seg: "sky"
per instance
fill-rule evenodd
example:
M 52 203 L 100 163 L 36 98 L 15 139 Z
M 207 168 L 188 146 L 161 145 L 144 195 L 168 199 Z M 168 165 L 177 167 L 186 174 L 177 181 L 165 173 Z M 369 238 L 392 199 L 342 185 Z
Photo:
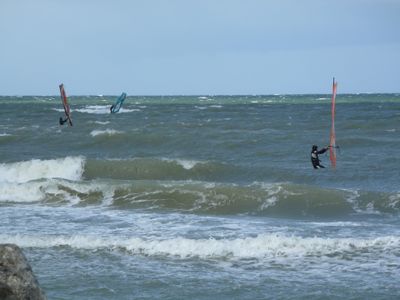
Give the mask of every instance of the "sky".
M 338 93 L 400 93 L 400 0 L 153 0 L 0 0 L 0 95 L 59 95 L 58 85 L 63 82 L 69 95 L 117 95 L 124 91 L 130 95 L 249 95 L 330 93 L 333 76 L 339 82 Z

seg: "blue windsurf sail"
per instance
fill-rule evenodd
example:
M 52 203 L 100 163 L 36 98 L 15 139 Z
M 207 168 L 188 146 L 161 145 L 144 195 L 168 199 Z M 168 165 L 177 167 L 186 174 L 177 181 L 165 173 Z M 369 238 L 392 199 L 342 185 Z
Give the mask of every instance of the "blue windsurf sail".
M 118 99 L 117 99 L 116 103 L 111 106 L 110 111 L 111 113 L 115 113 L 119 112 L 119 111 L 121 108 L 126 97 L 126 93 L 122 93 Z

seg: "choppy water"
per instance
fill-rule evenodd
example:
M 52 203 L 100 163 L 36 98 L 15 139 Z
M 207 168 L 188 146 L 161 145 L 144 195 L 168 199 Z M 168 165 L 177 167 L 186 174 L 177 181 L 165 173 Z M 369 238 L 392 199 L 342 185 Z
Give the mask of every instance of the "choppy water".
M 59 97 L 0 97 L 0 243 L 14 243 L 22 247 L 49 299 L 327 299 L 355 298 L 399 299 L 398 283 L 400 276 L 400 155 L 400 95 L 338 95 L 336 118 L 337 143 L 340 147 L 336 171 L 330 168 L 328 156 L 320 156 L 327 169 L 313 170 L 309 156 L 312 144 L 323 146 L 328 143 L 330 126 L 330 95 L 181 97 L 128 97 L 119 114 L 109 114 L 109 108 L 116 98 L 102 96 L 70 97 L 74 127 L 58 126 L 58 120 L 63 111 Z

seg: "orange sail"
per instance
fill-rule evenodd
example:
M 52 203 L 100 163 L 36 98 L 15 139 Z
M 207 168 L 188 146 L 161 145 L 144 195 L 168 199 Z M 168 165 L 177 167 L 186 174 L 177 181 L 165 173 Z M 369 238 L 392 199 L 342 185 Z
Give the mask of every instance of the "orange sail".
M 336 98 L 337 82 L 335 82 L 335 78 L 333 78 L 332 96 L 331 107 L 331 121 L 330 142 L 330 159 L 332 167 L 335 168 L 336 166 L 336 151 L 337 147 L 336 145 L 335 124 L 335 104 Z

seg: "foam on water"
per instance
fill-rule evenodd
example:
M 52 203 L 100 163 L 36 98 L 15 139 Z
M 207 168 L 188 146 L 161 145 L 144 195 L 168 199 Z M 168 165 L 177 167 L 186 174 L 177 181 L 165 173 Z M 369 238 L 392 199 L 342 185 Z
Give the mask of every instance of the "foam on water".
M 42 183 L 36 182 L 29 182 L 24 184 L 14 183 L 10 183 L 0 182 L 0 202 L 18 202 L 22 203 L 42 201 L 46 198 L 46 194 L 43 190 L 43 186 Z
M 135 165 L 135 160 L 113 160 L 100 166 L 95 162 L 87 162 L 81 157 L 69 164 L 67 158 L 50 170 L 46 166 L 47 162 L 31 168 L 33 172 L 24 173 L 29 167 L 22 162 L 0 166 L 1 174 L 8 175 L 0 181 L 0 202 L 31 202 L 40 201 L 45 203 L 57 201 L 62 205 L 66 203 L 74 204 L 109 205 L 123 210 L 140 209 L 153 210 L 163 209 L 175 211 L 217 215 L 235 215 L 239 214 L 263 216 L 308 217 L 330 217 L 357 215 L 374 215 L 397 214 L 400 209 L 400 193 L 358 193 L 358 191 L 315 188 L 309 186 L 284 183 L 253 183 L 247 185 L 189 180 L 143 180 L 141 175 L 136 172 L 147 171 L 148 162 L 141 160 Z M 179 164 L 176 160 L 166 161 L 166 173 L 171 172 L 167 164 L 174 164 L 179 168 L 187 172 L 195 172 L 200 162 L 181 162 L 184 166 Z M 102 178 L 97 175 L 102 168 L 108 172 L 109 178 Z M 121 169 L 115 173 L 114 168 L 127 168 L 127 172 L 134 172 L 127 177 Z M 132 178 L 129 182 L 125 178 Z
M 63 158 L 46 160 L 34 159 L 26 161 L 11 163 L 4 163 L 0 164 L 0 182 L 22 183 L 40 179 L 61 178 L 71 180 L 80 180 L 84 171 L 85 161 L 85 157 L 67 157 Z
M 176 163 L 181 166 L 185 169 L 188 170 L 193 169 L 196 165 L 204 163 L 202 162 L 192 160 L 178 159 L 176 159 L 163 158 L 160 160 L 173 163 Z
M 124 132 L 112 129 L 107 129 L 105 130 L 94 130 L 90 132 L 91 136 L 96 137 L 96 136 L 107 135 L 109 136 L 121 134 Z
M 92 123 L 103 125 L 106 125 L 110 123 L 110 121 L 96 121 Z
M 110 106 L 98 105 L 90 105 L 92 106 L 87 106 L 83 108 L 75 110 L 82 113 L 97 114 L 110 114 Z
M 331 238 L 288 236 L 277 234 L 264 234 L 253 237 L 249 237 L 230 239 L 192 239 L 181 237 L 166 239 L 159 239 L 115 236 L 111 237 L 102 237 L 91 235 L 74 235 L 70 236 L 64 235 L 16 235 L 0 234 L 0 243 L 14 243 L 21 247 L 38 248 L 63 247 L 69 247 L 77 249 L 120 251 L 126 251 L 131 254 L 171 256 L 184 259 L 194 257 L 205 259 L 221 258 L 226 259 L 265 259 L 278 257 L 295 258 L 328 256 L 341 258 L 345 253 L 357 256 L 373 255 L 377 253 L 396 256 L 400 250 L 400 236 L 386 236 L 374 238 Z
M 76 109 L 76 111 L 81 113 L 96 114 L 110 114 L 110 105 L 91 105 L 89 106 L 85 106 L 84 108 Z M 127 113 L 136 111 L 140 111 L 140 109 L 127 109 L 122 107 L 119 111 L 118 113 Z
M 111 205 L 116 187 L 108 184 L 95 181 L 85 183 L 60 179 L 45 179 L 47 180 L 33 181 L 22 183 L 12 183 L 0 182 L 0 202 L 24 203 L 46 201 L 56 201 L 66 203 L 68 205 L 76 205 L 86 200 L 89 201 L 96 201 L 98 205 Z

